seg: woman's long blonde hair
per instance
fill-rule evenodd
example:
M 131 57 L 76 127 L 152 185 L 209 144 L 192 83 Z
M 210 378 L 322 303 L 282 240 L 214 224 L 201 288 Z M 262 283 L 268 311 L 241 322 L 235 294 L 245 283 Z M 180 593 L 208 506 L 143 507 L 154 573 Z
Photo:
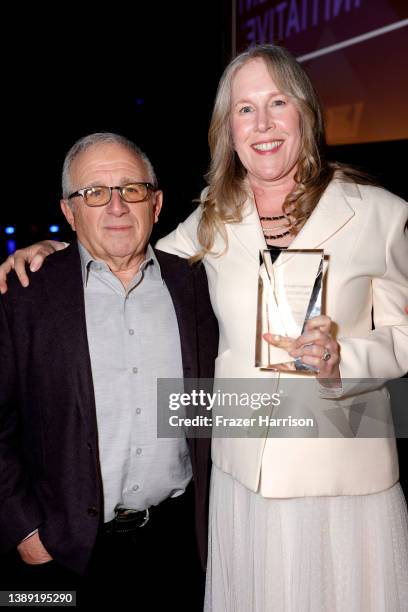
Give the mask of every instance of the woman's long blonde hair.
M 225 223 L 239 223 L 242 219 L 242 208 L 249 194 L 245 183 L 246 171 L 234 150 L 230 119 L 232 83 L 237 71 L 248 62 L 254 59 L 262 59 L 282 92 L 291 97 L 298 110 L 300 120 L 301 146 L 295 177 L 296 189 L 286 197 L 283 206 L 283 212 L 291 218 L 293 235 L 297 234 L 309 217 L 336 171 L 344 180 L 368 183 L 372 182 L 369 177 L 348 166 L 327 162 L 322 153 L 325 142 L 323 117 L 320 102 L 307 74 L 300 65 L 286 49 L 273 45 L 258 45 L 240 54 L 232 60 L 223 73 L 217 91 L 209 132 L 209 141 L 211 160 L 207 178 L 208 185 L 201 195 L 201 202 L 203 209 L 197 232 L 202 249 L 193 259 L 198 260 L 208 253 L 213 253 L 215 238 L 218 232 L 225 242 L 225 248 L 222 252 L 228 247 Z

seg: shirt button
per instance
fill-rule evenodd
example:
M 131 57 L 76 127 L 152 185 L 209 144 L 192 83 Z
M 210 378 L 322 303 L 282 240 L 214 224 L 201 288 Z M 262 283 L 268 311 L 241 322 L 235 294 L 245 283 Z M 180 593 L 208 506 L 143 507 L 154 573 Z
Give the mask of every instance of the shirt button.
M 141 409 L 139 408 L 136 409 L 136 414 L 141 414 Z
M 129 335 L 134 335 L 134 330 L 133 329 L 129 329 Z
M 133 367 L 132 370 L 134 374 L 137 374 L 138 373 L 138 369 L 137 367 Z
M 142 448 L 137 448 L 136 452 L 139 456 L 142 452 Z
M 139 489 L 139 485 L 134 485 L 132 488 L 133 491 L 137 491 Z

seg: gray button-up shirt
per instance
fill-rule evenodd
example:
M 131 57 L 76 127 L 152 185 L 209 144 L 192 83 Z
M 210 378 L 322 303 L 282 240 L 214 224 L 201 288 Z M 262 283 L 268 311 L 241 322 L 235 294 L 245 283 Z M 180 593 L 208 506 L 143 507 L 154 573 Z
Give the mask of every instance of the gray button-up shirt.
M 148 246 L 146 258 L 126 290 L 105 262 L 94 260 L 83 246 L 79 244 L 83 273 L 87 331 L 95 395 L 100 459 L 104 493 L 105 521 L 113 519 L 115 505 L 141 510 L 158 504 L 168 497 L 182 494 L 193 474 L 186 440 L 182 438 L 168 439 L 157 437 L 157 378 L 183 378 L 182 363 L 178 326 L 172 300 L 161 276 L 160 268 L 152 247 Z

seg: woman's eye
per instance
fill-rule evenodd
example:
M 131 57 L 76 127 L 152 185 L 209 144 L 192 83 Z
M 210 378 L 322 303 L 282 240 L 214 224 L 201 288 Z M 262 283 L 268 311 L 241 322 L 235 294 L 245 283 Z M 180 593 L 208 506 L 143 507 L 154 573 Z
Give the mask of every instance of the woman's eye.
M 278 100 L 274 100 L 273 103 L 274 106 L 282 106 L 286 104 L 285 100 L 281 99 L 276 99 Z
M 243 106 L 239 111 L 240 114 L 244 114 L 248 113 L 252 111 L 252 107 L 248 106 Z

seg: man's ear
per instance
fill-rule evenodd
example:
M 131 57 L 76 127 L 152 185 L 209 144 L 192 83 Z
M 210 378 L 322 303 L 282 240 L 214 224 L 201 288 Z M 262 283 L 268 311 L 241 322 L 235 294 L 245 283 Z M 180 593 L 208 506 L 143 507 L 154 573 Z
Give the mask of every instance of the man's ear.
M 157 190 L 159 191 L 154 192 L 154 202 L 153 206 L 154 218 L 154 223 L 158 222 L 160 212 L 162 207 L 163 201 L 163 193 L 161 190 Z
M 71 227 L 73 231 L 76 231 L 75 224 L 75 218 L 71 207 L 67 199 L 61 199 L 60 202 L 61 209 L 66 219 Z

